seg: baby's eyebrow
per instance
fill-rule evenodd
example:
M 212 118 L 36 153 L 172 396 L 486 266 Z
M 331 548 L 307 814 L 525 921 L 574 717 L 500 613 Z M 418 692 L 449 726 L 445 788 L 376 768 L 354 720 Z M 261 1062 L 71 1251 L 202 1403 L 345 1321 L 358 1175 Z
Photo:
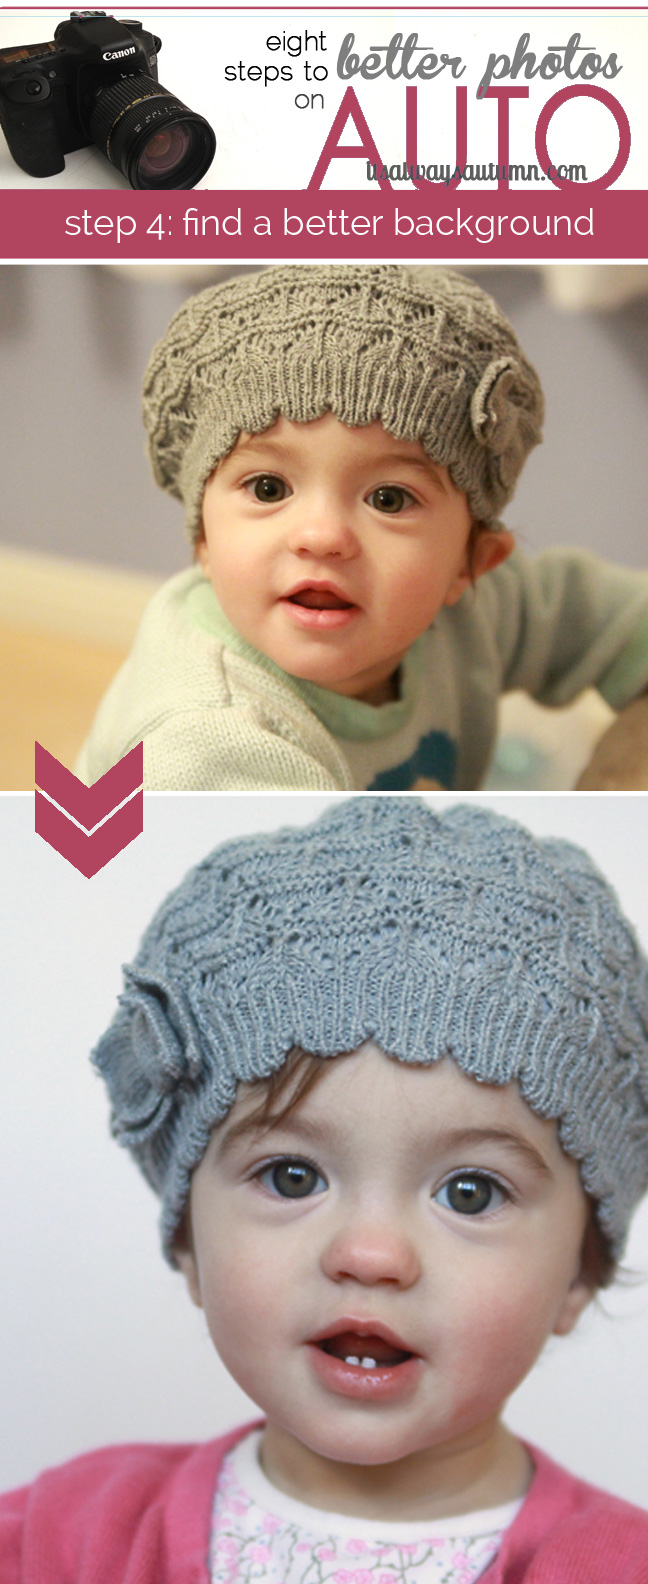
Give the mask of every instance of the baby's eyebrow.
M 439 468 L 430 458 L 413 456 L 406 452 L 394 452 L 388 450 L 378 452 L 374 455 L 358 459 L 358 467 L 381 471 L 387 481 L 391 469 L 395 467 L 405 467 L 422 473 L 440 489 L 446 491 L 446 484 Z M 259 456 L 262 460 L 269 455 L 280 461 L 290 462 L 294 456 L 290 444 L 261 432 L 259 435 L 251 435 L 239 440 L 223 462 L 223 468 L 229 463 L 236 465 L 248 455 Z
M 549 1181 L 553 1181 L 554 1174 L 544 1156 L 526 1139 L 514 1130 L 492 1127 L 471 1127 L 442 1130 L 437 1134 L 423 1136 L 417 1141 L 422 1149 L 427 1146 L 436 1153 L 467 1149 L 485 1144 L 499 1145 Z M 276 1133 L 317 1145 L 330 1139 L 331 1128 L 320 1124 L 315 1120 L 294 1113 L 286 1118 L 269 1119 L 265 1122 L 253 1115 L 232 1122 L 219 1140 L 218 1157 L 221 1161 L 228 1156 L 240 1139 Z M 413 1141 L 408 1138 L 408 1150 Z
M 280 440 L 262 434 L 249 436 L 242 440 L 240 438 L 224 460 L 223 465 L 229 462 L 236 462 L 240 457 L 250 453 L 270 453 L 280 458 L 289 458 L 292 454 L 291 447 Z
M 452 1149 L 469 1147 L 470 1145 L 491 1144 L 502 1145 L 512 1154 L 517 1155 L 525 1164 L 530 1165 L 546 1179 L 553 1180 L 553 1172 L 542 1154 L 526 1139 L 518 1133 L 504 1128 L 490 1127 L 472 1127 L 452 1130 L 442 1134 L 438 1142 L 444 1148 Z
M 266 1136 L 277 1132 L 316 1144 L 321 1144 L 329 1137 L 330 1129 L 304 1117 L 299 1117 L 295 1114 L 284 1119 L 280 1116 L 264 1120 L 252 1114 L 231 1123 L 218 1138 L 218 1159 L 222 1160 L 228 1156 L 240 1139 Z
M 405 466 L 423 472 L 441 489 L 445 489 L 445 483 L 438 466 L 429 458 L 422 458 L 414 457 L 406 453 L 390 453 L 385 456 L 385 464 L 389 466 Z M 382 466 L 383 462 L 382 456 L 376 463 Z

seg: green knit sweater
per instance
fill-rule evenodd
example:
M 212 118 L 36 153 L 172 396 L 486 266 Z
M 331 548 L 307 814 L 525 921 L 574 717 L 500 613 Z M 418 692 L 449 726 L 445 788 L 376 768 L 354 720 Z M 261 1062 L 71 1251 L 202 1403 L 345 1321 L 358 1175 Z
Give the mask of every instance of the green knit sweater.
M 76 769 L 81 779 L 91 785 L 137 743 L 144 740 L 144 785 L 157 790 L 405 790 L 419 785 L 471 790 L 480 785 L 494 742 L 498 697 L 511 688 L 523 688 L 543 704 L 561 706 L 592 685 L 618 710 L 648 686 L 648 573 L 614 567 L 585 552 L 550 551 L 531 561 L 517 553 L 464 594 L 456 606 L 441 609 L 432 627 L 415 642 L 400 667 L 398 700 L 375 707 L 291 677 L 237 635 L 196 566 L 167 581 L 147 607 L 132 652 L 105 695 Z

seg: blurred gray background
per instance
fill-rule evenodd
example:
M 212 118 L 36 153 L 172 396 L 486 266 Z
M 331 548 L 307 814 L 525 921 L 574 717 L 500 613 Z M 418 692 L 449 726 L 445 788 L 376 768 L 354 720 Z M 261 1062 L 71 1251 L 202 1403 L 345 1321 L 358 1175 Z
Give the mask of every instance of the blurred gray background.
M 3 377 L 2 540 L 9 545 L 163 576 L 185 566 L 189 553 L 183 539 L 181 506 L 155 488 L 146 459 L 140 415 L 140 380 L 153 344 L 190 291 L 240 269 L 216 267 L 193 274 L 182 267 L 130 266 L 13 265 L 0 268 L 0 337 Z M 560 266 L 562 287 L 556 291 L 550 267 L 501 266 L 465 270 L 495 297 L 512 321 L 525 350 L 540 372 L 547 399 L 546 443 L 531 456 L 506 520 L 529 553 L 560 542 L 583 546 L 630 565 L 646 566 L 646 501 L 648 426 L 648 295 L 640 294 L 647 273 L 642 266 L 586 273 L 597 266 Z

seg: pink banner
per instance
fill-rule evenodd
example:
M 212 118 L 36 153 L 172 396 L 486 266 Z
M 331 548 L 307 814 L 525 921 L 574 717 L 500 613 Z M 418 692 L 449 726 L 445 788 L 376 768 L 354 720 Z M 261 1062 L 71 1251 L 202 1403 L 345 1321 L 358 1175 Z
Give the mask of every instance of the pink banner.
M 544 259 L 636 259 L 648 255 L 648 208 L 645 191 L 600 189 L 593 184 L 540 194 L 517 189 L 484 191 L 421 184 L 417 191 L 389 192 L 374 184 L 364 192 L 296 190 L 160 192 L 3 191 L 3 257 L 14 259 L 261 259 L 381 258 Z
M 37 790 L 35 797 L 35 832 L 87 878 L 91 878 L 137 837 L 143 830 L 143 792 L 139 791 L 92 832 L 82 829 L 60 809 Z
M 37 741 L 35 747 L 35 784 L 60 806 L 62 810 L 90 831 L 109 816 L 115 808 L 143 784 L 143 746 L 141 742 L 90 787 L 84 784 Z

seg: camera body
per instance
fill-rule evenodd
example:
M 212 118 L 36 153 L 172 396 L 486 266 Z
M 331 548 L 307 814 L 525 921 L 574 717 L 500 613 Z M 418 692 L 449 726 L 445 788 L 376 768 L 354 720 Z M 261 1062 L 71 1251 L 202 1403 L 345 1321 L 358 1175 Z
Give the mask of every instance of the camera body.
M 0 51 L 0 122 L 14 160 L 30 177 L 49 177 L 64 171 L 65 154 L 94 143 L 135 189 L 188 188 L 195 186 L 212 163 L 217 142 L 210 124 L 160 84 L 157 77 L 157 54 L 162 41 L 134 20 L 119 22 L 103 12 L 73 12 L 69 20 L 58 24 L 52 41 Z
M 0 121 L 13 159 L 28 174 L 37 178 L 59 174 L 65 167 L 64 155 L 94 142 L 88 128 L 98 93 L 114 80 L 140 72 L 157 82 L 157 55 L 162 40 L 145 31 L 139 21 L 119 22 L 102 12 L 78 12 L 57 26 L 53 41 L 0 51 Z

